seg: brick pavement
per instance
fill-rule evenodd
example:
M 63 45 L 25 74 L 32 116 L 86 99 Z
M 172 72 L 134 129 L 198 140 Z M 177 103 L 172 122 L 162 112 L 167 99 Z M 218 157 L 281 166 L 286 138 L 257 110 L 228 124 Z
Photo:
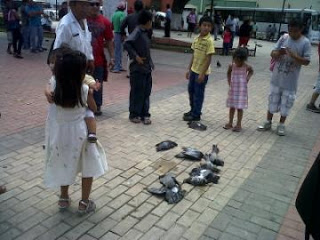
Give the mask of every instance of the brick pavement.
M 115 77 L 108 86 L 104 116 L 99 120 L 98 135 L 107 152 L 110 169 L 108 173 L 94 181 L 92 196 L 96 201 L 98 208 L 96 213 L 80 218 L 75 215 L 80 189 L 79 180 L 71 189 L 72 206 L 69 212 L 60 213 L 57 208 L 58 193 L 45 189 L 42 182 L 44 152 L 42 148 L 46 104 L 42 94 L 42 87 L 50 74 L 45 66 L 40 66 L 45 57 L 37 58 L 27 54 L 15 72 L 6 68 L 4 64 L 14 67 L 16 60 L 1 54 L 1 89 L 5 88 L 5 93 L 0 94 L 1 112 L 5 113 L 1 120 L 0 157 L 0 182 L 6 184 L 9 191 L 0 196 L 0 239 L 144 239 L 277 239 L 299 238 L 301 231 L 293 232 L 285 228 L 293 222 L 283 220 L 291 203 L 305 169 L 314 158 L 311 152 L 319 150 L 319 116 L 303 109 L 311 94 L 313 84 L 317 74 L 317 64 L 312 65 L 303 70 L 300 83 L 299 96 L 289 120 L 288 137 L 279 137 L 272 132 L 263 133 L 255 131 L 257 124 L 264 120 L 269 80 L 268 64 L 269 56 L 263 53 L 270 51 L 266 46 L 257 57 L 249 59 L 256 72 L 249 87 L 249 109 L 245 112 L 243 125 L 245 130 L 239 134 L 222 129 L 223 124 L 227 121 L 227 110 L 225 106 L 227 87 L 225 76 L 228 59 L 219 57 L 223 67 L 215 70 L 207 87 L 203 121 L 208 127 L 207 131 L 199 132 L 187 128 L 185 123 L 181 121 L 181 113 L 188 110 L 187 102 L 186 83 L 183 79 L 184 69 L 191 55 L 179 54 L 169 54 L 163 51 L 155 51 L 155 56 L 157 71 L 154 77 L 155 81 L 151 107 L 153 122 L 151 126 L 135 125 L 128 123 L 127 100 L 128 85 L 124 75 Z M 218 143 L 225 163 L 219 184 L 195 188 L 189 185 L 182 185 L 188 193 L 183 201 L 175 205 L 169 205 L 162 200 L 150 195 L 145 189 L 150 186 L 158 186 L 158 176 L 169 171 L 175 174 L 181 182 L 190 170 L 198 164 L 173 158 L 180 150 L 180 146 L 193 146 L 207 152 L 213 143 Z M 156 153 L 153 145 L 165 139 L 171 139 L 178 143 L 179 147 L 167 152 Z M 29 80 L 20 85 L 23 76 Z M 1 34 L 0 45 L 3 46 L 4 38 Z M 30 70 L 33 64 L 37 71 Z M 15 116 L 15 111 L 22 114 Z M 32 115 L 29 121 L 28 114 Z M 299 221 L 295 215 L 294 220 Z

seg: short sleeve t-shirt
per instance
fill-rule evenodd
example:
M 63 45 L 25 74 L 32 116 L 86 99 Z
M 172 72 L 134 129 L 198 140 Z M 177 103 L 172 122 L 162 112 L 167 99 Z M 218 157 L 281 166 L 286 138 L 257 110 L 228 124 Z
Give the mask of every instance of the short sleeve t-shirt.
M 105 62 L 104 45 L 104 40 L 109 41 L 113 39 L 112 25 L 110 21 L 102 15 L 100 15 L 95 18 L 87 18 L 89 31 L 90 31 L 92 36 L 92 40 L 91 42 L 93 51 L 95 66 L 103 66 Z
M 36 26 L 41 26 L 41 15 L 36 15 L 34 16 L 29 16 L 29 26 L 35 27 Z M 42 7 L 37 5 L 29 5 L 25 7 L 25 10 L 27 14 L 33 13 L 36 12 L 42 11 Z
M 301 67 L 301 65 L 297 63 L 294 59 L 287 55 L 283 55 L 280 59 L 276 61 L 271 80 L 271 83 L 274 85 L 290 91 L 297 91 L 297 85 Z M 276 44 L 273 50 L 278 50 L 283 47 L 289 48 L 300 56 L 310 61 L 311 55 L 311 43 L 307 38 L 303 36 L 299 40 L 294 40 L 288 35 L 280 38 Z
M 192 65 L 191 70 L 199 75 L 202 71 L 203 67 L 205 63 L 206 56 L 215 53 L 214 41 L 213 40 L 210 34 L 207 34 L 207 35 L 203 37 L 197 36 L 193 42 L 191 48 L 194 51 L 193 56 L 194 56 Z M 210 65 L 209 67 L 205 74 L 207 75 L 211 73 L 211 70 Z

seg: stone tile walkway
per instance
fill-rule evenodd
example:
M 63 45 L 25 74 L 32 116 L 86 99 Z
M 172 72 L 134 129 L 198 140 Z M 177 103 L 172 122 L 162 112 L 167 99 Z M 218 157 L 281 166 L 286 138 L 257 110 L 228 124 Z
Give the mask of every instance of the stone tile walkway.
M 305 105 L 311 95 L 318 68 L 315 55 L 312 65 L 302 70 L 297 101 L 288 120 L 287 137 L 279 137 L 273 131 L 262 133 L 256 131 L 256 126 L 264 120 L 265 115 L 270 73 L 268 69 L 270 45 L 266 43 L 255 58 L 250 58 L 249 62 L 254 66 L 255 74 L 249 85 L 249 109 L 245 111 L 243 123 L 244 131 L 240 133 L 234 133 L 221 128 L 227 120 L 228 109 L 224 106 L 227 95 L 226 71 L 230 58 L 216 56 L 222 64 L 222 68 L 216 69 L 213 61 L 214 72 L 207 87 L 204 107 L 203 123 L 208 126 L 208 131 L 200 132 L 187 128 L 186 123 L 181 120 L 183 112 L 188 111 L 187 83 L 184 79 L 184 72 L 191 55 L 154 51 L 156 70 L 154 77 L 155 86 L 151 104 L 151 111 L 153 122 L 151 126 L 135 125 L 128 122 L 127 102 L 128 82 L 124 75 L 111 75 L 112 79 L 105 89 L 106 97 L 103 117 L 99 118 L 98 129 L 98 136 L 107 152 L 110 171 L 94 181 L 92 195 L 98 206 L 97 213 L 82 217 L 76 215 L 77 202 L 80 197 L 79 179 L 70 189 L 73 202 L 70 211 L 62 213 L 57 210 L 58 193 L 47 190 L 42 183 L 44 152 L 42 148 L 44 133 L 44 124 L 46 105 L 42 92 L 43 87 L 50 74 L 40 62 L 44 63 L 45 55 L 37 58 L 26 52 L 25 59 L 20 62 L 2 53 L 0 61 L 2 76 L 0 82 L 6 93 L 0 93 L 0 109 L 2 113 L 0 133 L 0 182 L 8 187 L 8 193 L 0 195 L 0 239 L 61 239 L 79 239 L 83 240 L 102 239 L 141 239 L 145 240 L 162 239 L 299 239 L 303 229 L 291 227 L 299 220 L 289 212 L 289 220 L 284 220 L 294 199 L 295 193 L 306 169 L 315 158 L 314 153 L 320 150 L 320 138 L 319 115 L 305 111 Z M 182 146 L 192 146 L 206 152 L 217 142 L 225 163 L 219 184 L 202 187 L 182 186 L 187 192 L 186 198 L 176 205 L 169 205 L 161 199 L 151 196 L 145 189 L 150 186 L 158 186 L 158 176 L 169 171 L 176 175 L 178 180 L 182 181 L 191 169 L 199 164 L 174 158 Z M 154 144 L 166 139 L 170 139 L 179 143 L 178 147 L 166 152 L 155 152 Z M 5 37 L 0 34 L 0 44 L 4 50 Z M 35 112 L 30 119 L 26 116 L 32 111 Z M 34 99 L 37 104 L 26 104 Z M 117 98 L 118 91 L 122 97 Z

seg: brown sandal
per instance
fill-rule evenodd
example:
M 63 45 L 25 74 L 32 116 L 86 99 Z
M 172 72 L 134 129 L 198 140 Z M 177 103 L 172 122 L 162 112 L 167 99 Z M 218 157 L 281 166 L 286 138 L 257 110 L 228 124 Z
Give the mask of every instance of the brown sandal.
M 228 124 L 230 123 L 226 124 L 222 127 L 227 130 L 228 130 L 233 128 L 232 124 Z
M 241 132 L 242 130 L 242 128 L 238 126 L 235 127 L 231 130 L 234 132 Z

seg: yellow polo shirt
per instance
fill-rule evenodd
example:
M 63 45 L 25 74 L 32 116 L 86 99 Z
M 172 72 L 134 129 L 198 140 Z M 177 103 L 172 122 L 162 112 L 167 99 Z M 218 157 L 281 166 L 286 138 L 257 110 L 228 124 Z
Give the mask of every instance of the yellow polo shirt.
M 191 48 L 194 52 L 193 54 L 194 56 L 192 65 L 191 70 L 196 73 L 200 74 L 202 70 L 205 63 L 205 58 L 209 55 L 215 53 L 214 41 L 209 33 L 207 35 L 203 37 L 197 36 L 194 40 L 192 44 Z M 206 70 L 206 75 L 210 75 L 211 71 L 210 65 L 207 71 Z

